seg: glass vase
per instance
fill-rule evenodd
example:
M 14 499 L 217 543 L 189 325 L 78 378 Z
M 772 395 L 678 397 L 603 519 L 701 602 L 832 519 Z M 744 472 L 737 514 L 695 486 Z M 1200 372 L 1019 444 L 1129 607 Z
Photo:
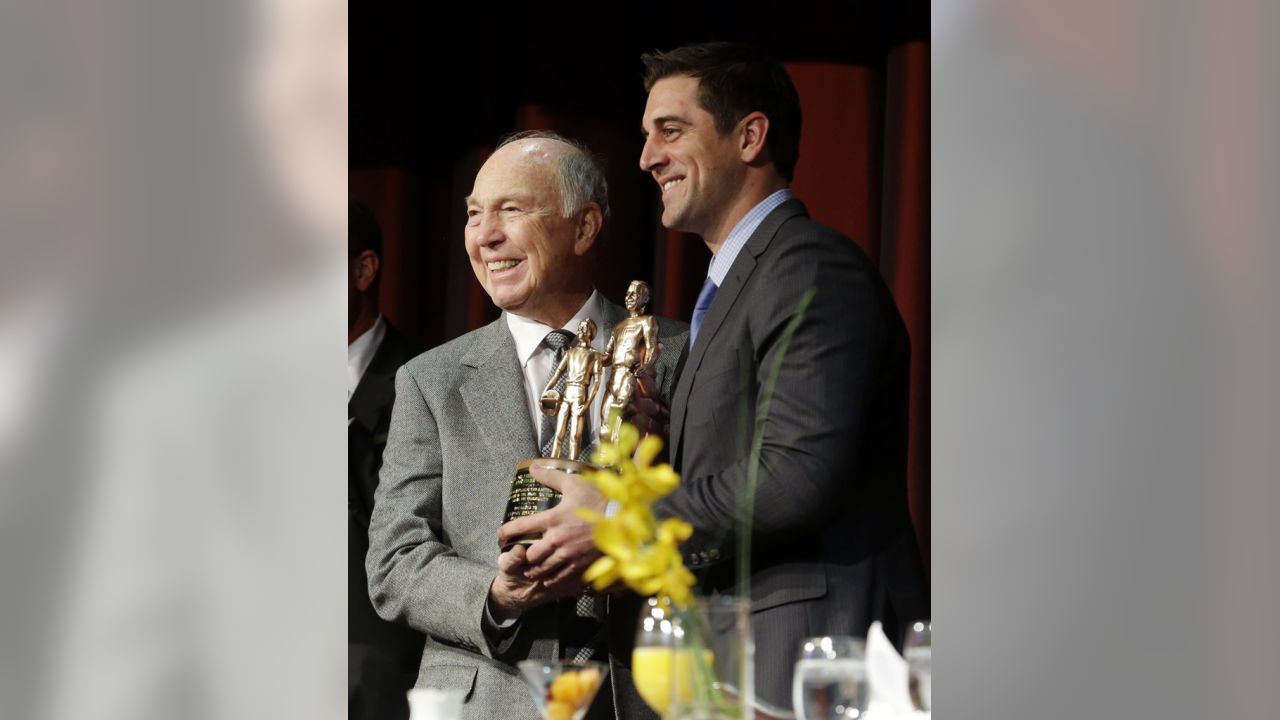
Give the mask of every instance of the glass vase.
M 691 607 L 683 609 L 649 598 L 641 608 L 632 663 L 633 678 L 641 698 L 665 720 L 702 718 L 724 720 L 751 717 L 748 710 L 754 698 L 753 684 L 754 678 L 753 647 L 749 622 L 749 603 L 731 596 L 697 599 Z
M 691 608 L 675 610 L 672 617 L 671 644 L 672 665 L 670 699 L 665 720 L 749 720 L 753 719 L 754 687 L 754 646 L 751 633 L 749 600 L 733 596 L 722 595 L 696 599 Z

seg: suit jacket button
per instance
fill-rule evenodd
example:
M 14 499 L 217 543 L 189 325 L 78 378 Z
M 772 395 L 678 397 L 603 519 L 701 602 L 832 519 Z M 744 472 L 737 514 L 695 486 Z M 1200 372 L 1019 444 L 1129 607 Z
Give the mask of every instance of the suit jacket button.
M 709 551 L 709 556 L 712 561 L 717 560 L 721 557 L 718 549 L 713 549 Z

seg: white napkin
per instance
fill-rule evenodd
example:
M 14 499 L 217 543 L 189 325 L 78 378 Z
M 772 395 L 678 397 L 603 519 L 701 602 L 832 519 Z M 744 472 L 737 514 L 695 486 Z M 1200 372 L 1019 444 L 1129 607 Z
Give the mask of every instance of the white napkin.
M 868 631 L 866 642 L 866 663 L 870 693 L 870 699 L 867 716 L 873 720 L 922 720 L 930 717 L 930 713 L 915 710 L 910 697 L 908 684 L 909 674 L 907 662 L 900 656 L 886 636 L 880 622 L 876 620 Z
M 458 720 L 461 715 L 464 694 L 460 691 L 425 688 L 415 688 L 408 691 L 408 699 L 410 711 L 410 720 Z

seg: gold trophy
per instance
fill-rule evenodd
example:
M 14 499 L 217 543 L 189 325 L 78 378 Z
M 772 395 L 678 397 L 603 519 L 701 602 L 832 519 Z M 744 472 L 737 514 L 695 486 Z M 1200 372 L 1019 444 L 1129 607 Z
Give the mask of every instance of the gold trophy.
M 631 401 L 638 376 L 651 370 L 659 357 L 658 326 L 656 317 L 642 314 L 650 299 L 650 290 L 648 284 L 637 279 L 630 284 L 624 302 L 630 316 L 615 325 L 605 351 L 605 365 L 611 367 L 609 386 L 603 400 L 601 415 L 603 425 L 600 431 L 600 442 L 616 442 L 624 411 Z
M 556 417 L 550 457 L 525 460 L 517 465 L 503 522 L 552 508 L 560 501 L 560 494 L 540 484 L 531 476 L 530 468 L 536 465 L 578 474 L 597 467 L 577 459 L 590 443 L 583 431 L 590 407 L 604 382 L 605 367 L 611 371 L 600 414 L 602 426 L 599 430 L 601 441 L 616 442 L 623 412 L 631 401 L 638 376 L 651 370 L 660 355 L 656 317 L 643 314 L 651 296 L 648 283 L 636 280 L 629 285 L 624 302 L 630 316 L 616 324 L 603 354 L 591 348 L 597 328 L 592 320 L 586 318 L 579 324 L 576 344 L 568 348 L 549 378 L 540 398 L 540 409 L 544 415 Z M 518 543 L 529 545 L 539 539 L 534 534 L 513 539 L 503 551 Z M 563 394 L 555 389 L 563 378 L 565 388 Z
M 550 376 L 540 399 L 542 413 L 556 418 L 550 457 L 525 460 L 517 465 L 504 518 L 504 522 L 552 508 L 559 502 L 560 494 L 538 483 L 529 470 L 535 465 L 579 474 L 596 466 L 576 460 L 588 439 L 583 437 L 590 406 L 601 387 L 605 356 L 591 347 L 596 331 L 596 324 L 590 319 L 585 319 L 579 324 L 576 344 L 566 349 L 559 363 Z M 532 544 L 539 537 L 528 535 L 514 539 L 503 551 L 515 544 Z M 563 379 L 564 385 L 563 394 L 555 388 Z

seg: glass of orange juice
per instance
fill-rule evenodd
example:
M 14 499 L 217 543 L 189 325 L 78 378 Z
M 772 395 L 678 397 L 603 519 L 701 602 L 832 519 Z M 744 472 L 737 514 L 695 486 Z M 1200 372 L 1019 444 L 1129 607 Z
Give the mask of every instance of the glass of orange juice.
M 672 617 L 673 609 L 670 605 L 661 603 L 655 598 L 648 598 L 642 606 L 638 625 L 635 645 L 632 658 L 632 672 L 634 681 L 641 698 L 658 714 L 665 717 L 671 691 L 674 642 Z
M 753 693 L 753 650 L 748 623 L 750 606 L 737 598 L 722 596 L 695 600 L 693 607 L 682 609 L 666 606 L 650 598 L 642 609 L 632 661 L 632 673 L 638 692 L 648 705 L 666 720 L 679 720 L 683 718 L 747 718 Z

